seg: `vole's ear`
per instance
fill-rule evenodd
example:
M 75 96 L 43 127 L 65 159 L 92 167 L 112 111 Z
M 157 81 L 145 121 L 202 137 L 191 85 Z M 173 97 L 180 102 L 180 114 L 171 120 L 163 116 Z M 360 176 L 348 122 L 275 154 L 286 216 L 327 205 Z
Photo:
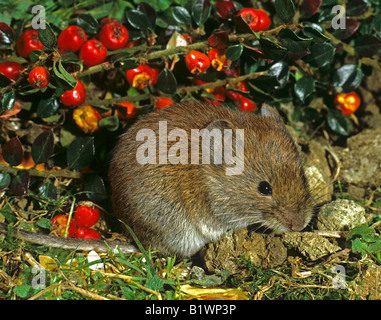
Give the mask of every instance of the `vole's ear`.
M 265 103 L 263 103 L 261 109 L 261 115 L 264 117 L 271 117 L 278 122 L 284 124 L 284 120 L 283 119 L 278 112 L 276 108 L 272 107 L 269 105 Z

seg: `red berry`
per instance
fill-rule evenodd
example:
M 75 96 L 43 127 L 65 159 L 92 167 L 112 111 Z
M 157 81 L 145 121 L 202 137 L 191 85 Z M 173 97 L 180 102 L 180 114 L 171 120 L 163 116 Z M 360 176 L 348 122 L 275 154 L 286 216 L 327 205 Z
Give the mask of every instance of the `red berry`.
M 340 111 L 341 111 L 343 115 L 349 115 L 354 113 L 359 107 L 361 103 L 361 99 L 360 98 L 357 94 L 356 92 L 352 92 L 348 93 L 345 93 L 339 94 L 336 96 L 334 101 Z
M 74 215 L 74 220 L 78 227 L 90 227 L 97 223 L 100 217 L 100 211 L 99 209 L 95 207 L 91 207 L 84 205 L 80 205 L 80 206 L 76 208 Z
M 141 90 L 145 89 L 148 85 L 155 84 L 157 80 L 158 74 L 157 70 L 153 69 L 148 66 L 144 64 L 141 64 L 140 66 L 134 69 L 126 70 L 125 74 L 128 81 L 131 85 L 133 87 Z
M 127 120 L 133 118 L 137 115 L 137 110 L 135 104 L 131 103 L 133 102 L 126 101 L 122 101 L 122 102 L 116 104 L 117 108 L 117 114 L 120 120 Z
M 96 230 L 90 228 L 84 227 L 79 227 L 76 232 L 75 237 L 81 239 L 99 239 L 101 238 L 99 234 Z
M 99 64 L 104 61 L 107 55 L 107 49 L 102 42 L 94 39 L 93 40 L 89 40 L 84 43 L 81 48 L 79 53 L 79 57 L 83 62 L 83 64 L 89 67 L 92 66 Z
M 15 81 L 19 78 L 21 71 L 25 69 L 24 68 L 20 63 L 12 61 L 5 61 L 7 62 L 0 63 L 0 72 L 8 78 Z
M 256 11 L 259 17 L 259 30 L 257 31 L 262 31 L 266 30 L 270 27 L 271 23 L 271 21 L 268 15 L 264 10 L 260 9 Z M 254 31 L 256 31 L 255 29 Z
M 45 87 L 49 84 L 50 74 L 47 69 L 41 66 L 40 66 L 33 68 L 30 72 L 28 78 L 28 80 L 32 87 L 41 89 Z
M 205 71 L 210 65 L 210 61 L 208 57 L 203 53 L 198 51 L 192 50 L 185 58 L 185 62 L 188 69 L 191 73 L 197 75 Z
M 260 23 L 260 19 L 256 9 L 252 8 L 244 8 L 238 12 L 238 15 L 241 15 L 242 17 L 248 24 L 253 31 L 259 31 L 258 28 L 258 27 Z
M 38 37 L 38 31 L 33 29 L 34 30 L 27 30 L 21 33 L 21 34 L 16 43 L 16 50 L 19 55 L 25 58 L 29 57 L 29 54 L 34 50 L 42 50 L 44 47 Z
M 256 104 L 252 101 L 249 99 L 245 98 L 241 98 L 239 101 L 239 110 L 241 111 L 250 112 L 255 110 L 256 108 Z
M 60 236 L 64 236 L 69 218 L 67 215 L 61 214 L 52 218 L 51 222 L 52 226 L 52 233 L 56 234 Z M 71 218 L 69 226 L 67 237 L 72 237 L 76 234 L 77 230 L 77 228 L 73 220 Z
M 77 84 L 75 88 L 74 89 L 65 91 L 61 96 L 61 102 L 66 106 L 79 106 L 83 104 L 85 102 L 86 98 L 86 92 L 83 83 L 79 80 L 77 80 Z
M 219 50 L 215 48 L 209 49 L 208 56 L 211 63 L 212 67 L 218 71 L 226 70 L 231 65 L 232 61 L 226 58 L 225 52 L 226 50 L 225 49 L 221 49 Z
M 125 26 L 118 22 L 111 22 L 103 26 L 99 34 L 99 40 L 110 50 L 116 50 L 122 48 L 126 45 L 128 41 L 129 35 L 127 28 Z
M 60 34 L 57 41 L 58 45 L 59 48 L 65 50 L 74 52 L 78 51 L 81 47 L 87 40 L 87 36 L 83 29 L 82 28 L 78 26 L 72 25 L 63 30 Z
M 160 109 L 168 107 L 173 104 L 174 104 L 174 101 L 171 99 L 167 97 L 162 97 L 158 99 L 155 104 L 155 109 Z

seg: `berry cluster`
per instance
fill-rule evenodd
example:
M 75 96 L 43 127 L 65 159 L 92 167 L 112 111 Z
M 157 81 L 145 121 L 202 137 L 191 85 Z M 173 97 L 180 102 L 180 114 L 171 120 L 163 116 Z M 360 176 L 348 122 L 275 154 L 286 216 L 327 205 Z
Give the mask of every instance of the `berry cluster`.
M 76 209 L 74 213 L 74 218 L 69 220 L 69 216 L 62 214 L 56 216 L 52 218 L 51 222 L 52 226 L 52 231 L 53 235 L 64 236 L 67 228 L 67 237 L 69 238 L 73 237 L 81 239 L 100 239 L 100 235 L 96 230 L 91 228 L 97 223 L 100 217 L 100 213 L 99 209 L 93 206 L 83 205 L 79 205 Z

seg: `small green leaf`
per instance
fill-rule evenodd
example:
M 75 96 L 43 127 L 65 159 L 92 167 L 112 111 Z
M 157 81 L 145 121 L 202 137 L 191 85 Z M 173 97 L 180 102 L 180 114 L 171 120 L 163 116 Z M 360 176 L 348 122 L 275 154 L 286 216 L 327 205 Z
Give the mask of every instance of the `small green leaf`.
M 135 28 L 139 30 L 144 31 L 148 29 L 150 25 L 147 17 L 144 13 L 138 10 L 128 10 L 130 11 L 126 11 L 126 16 L 129 23 Z
M 69 146 L 67 150 L 67 161 L 69 168 L 75 170 L 79 170 L 83 168 L 89 164 L 93 159 L 95 154 L 94 139 L 93 137 L 80 137 L 73 141 Z
M 99 25 L 97 20 L 90 15 L 88 14 L 79 14 L 77 18 L 77 25 L 82 28 L 85 32 L 87 34 L 96 34 L 98 31 L 98 27 Z
M 18 296 L 22 298 L 27 298 L 32 295 L 33 291 L 34 293 L 32 286 L 30 285 L 21 285 L 14 288 L 14 293 Z
M 362 80 L 363 74 L 361 68 L 356 65 L 352 64 L 344 65 L 335 71 L 333 75 L 333 81 L 334 87 L 337 92 L 350 92 L 355 90 L 360 84 Z
M 314 91 L 315 87 L 315 83 L 313 78 L 308 76 L 304 76 L 298 80 L 295 84 L 294 87 L 294 91 L 297 97 L 303 102 L 305 102 L 306 98 Z
M 51 155 L 53 153 L 54 147 L 54 136 L 52 130 L 48 130 L 40 134 L 34 141 L 32 145 L 31 154 L 34 162 L 37 164 L 45 163 Z
M 175 77 L 171 71 L 167 68 L 164 68 L 160 73 L 157 80 L 158 89 L 167 94 L 172 94 L 176 92 L 177 86 L 177 81 Z
M 358 253 L 365 254 L 367 252 L 367 248 L 368 248 L 367 244 L 363 243 L 359 238 L 356 238 L 352 243 L 352 250 L 354 253 Z
M 348 124 L 344 116 L 337 110 L 333 110 L 329 109 L 328 112 L 328 116 L 327 121 L 330 128 L 335 132 L 341 135 L 346 136 L 349 134 L 348 131 Z
M 40 196 L 46 199 L 53 200 L 55 201 L 58 200 L 58 191 L 57 189 L 52 183 L 48 182 L 39 187 L 38 189 Z
M 10 184 L 11 180 L 11 176 L 7 173 L 4 173 L 0 172 L 0 191 L 2 191 L 7 188 Z
M 109 131 L 112 132 L 116 131 L 119 127 L 119 119 L 117 115 L 116 114 L 108 117 L 102 118 L 99 122 L 98 121 L 99 127 L 104 128 Z
M 53 49 L 57 42 L 57 39 L 52 29 L 48 23 L 46 23 L 46 28 L 44 29 L 39 28 L 38 31 L 38 36 L 42 44 L 49 49 Z
M 325 66 L 329 64 L 332 60 L 334 56 L 335 51 L 335 47 L 330 43 L 316 43 L 311 45 L 309 49 L 310 49 L 311 53 L 303 58 L 303 60 L 310 64 L 311 66 L 320 68 Z
M 306 26 L 303 30 L 305 35 L 310 38 L 313 38 L 313 42 L 316 43 L 321 43 L 326 42 L 330 39 L 327 37 L 320 31 L 316 28 L 312 26 Z
M 88 177 L 87 176 L 86 181 L 84 186 L 84 190 L 86 193 L 87 198 L 91 201 L 101 201 L 106 199 L 107 198 L 107 194 L 104 182 L 102 178 L 100 176 L 96 175 L 92 175 Z
M 360 236 L 362 237 L 366 235 L 371 235 L 375 233 L 375 229 L 370 227 L 369 228 L 367 224 L 362 224 L 352 229 L 349 233 L 347 240 L 350 240 L 356 236 Z
M 175 7 L 173 7 L 172 10 L 173 17 L 178 23 L 183 24 L 190 25 L 191 23 L 191 16 L 187 9 L 183 7 L 177 6 Z
M 286 29 L 282 29 L 279 33 L 279 37 L 281 42 L 289 51 L 294 52 L 301 52 L 306 51 L 311 43 L 312 39 L 313 38 L 302 38 L 290 29 L 288 28 L 284 28 Z
M 275 0 L 275 9 L 279 17 L 282 21 L 287 23 L 292 21 L 293 16 L 294 18 L 295 13 L 295 9 L 294 2 L 291 0 Z
M 259 41 L 263 52 L 268 58 L 276 61 L 281 60 L 285 58 L 287 54 L 287 49 L 284 47 L 280 45 L 269 39 L 263 38 L 262 37 Z
M 58 63 L 58 69 L 61 74 L 62 75 L 64 80 L 68 82 L 74 89 L 75 85 L 76 87 L 77 81 L 72 75 L 68 73 L 64 67 L 62 65 L 62 60 L 60 59 Z
M 58 97 L 52 96 L 46 99 L 41 99 L 38 103 L 36 112 L 38 117 L 41 118 L 47 118 L 55 114 L 61 104 L 59 102 L 57 98 Z
M 11 110 L 15 103 L 16 97 L 15 91 L 8 91 L 4 96 L 1 102 L 2 110 L 4 111 L 6 111 Z
M 242 53 L 243 49 L 243 45 L 241 44 L 236 44 L 238 45 L 229 46 L 231 47 L 227 48 L 226 53 L 225 51 L 226 58 L 232 61 L 238 60 Z
M 206 21 L 209 17 L 211 13 L 211 9 L 212 7 L 209 0 L 196 0 L 192 7 L 192 16 L 197 25 L 200 26 L 204 25 Z

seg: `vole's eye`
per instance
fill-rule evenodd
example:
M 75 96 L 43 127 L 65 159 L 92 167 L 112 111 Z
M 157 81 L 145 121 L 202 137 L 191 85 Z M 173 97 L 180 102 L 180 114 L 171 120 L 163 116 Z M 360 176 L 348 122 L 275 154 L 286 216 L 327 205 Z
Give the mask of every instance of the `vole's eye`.
M 263 181 L 259 183 L 258 187 L 258 191 L 259 191 L 261 195 L 266 196 L 268 196 L 272 195 L 272 189 L 271 185 L 267 182 L 265 181 Z

